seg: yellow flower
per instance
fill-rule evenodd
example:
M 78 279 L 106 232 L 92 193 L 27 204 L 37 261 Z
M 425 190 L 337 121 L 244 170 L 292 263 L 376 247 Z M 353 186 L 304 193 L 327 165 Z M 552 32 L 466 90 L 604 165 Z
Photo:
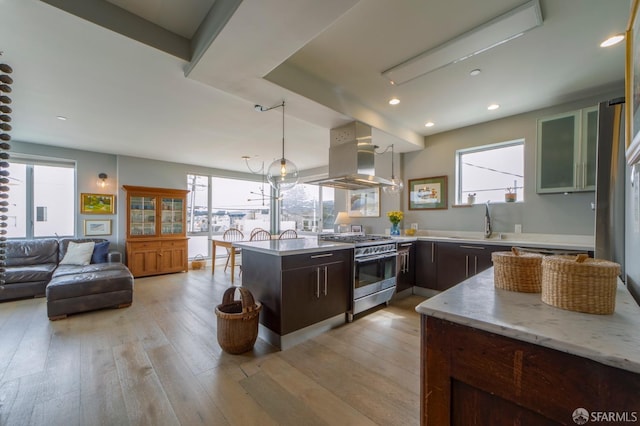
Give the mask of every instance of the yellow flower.
M 390 211 L 386 213 L 388 217 L 391 222 L 391 223 L 396 224 L 403 220 L 403 216 L 404 216 L 402 211 Z

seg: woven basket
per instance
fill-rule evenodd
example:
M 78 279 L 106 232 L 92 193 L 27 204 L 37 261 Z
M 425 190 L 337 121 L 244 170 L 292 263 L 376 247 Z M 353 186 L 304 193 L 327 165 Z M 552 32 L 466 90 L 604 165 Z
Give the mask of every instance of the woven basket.
M 543 255 L 535 253 L 522 253 L 517 248 L 513 247 L 510 252 L 496 252 L 492 253 L 492 259 L 494 266 L 494 284 L 496 288 L 512 291 L 531 293 L 539 293 L 541 290 L 541 267 Z
M 542 301 L 550 305 L 567 310 L 595 314 L 612 314 L 615 309 L 615 299 L 617 283 L 617 278 L 620 273 L 620 264 L 604 260 L 588 258 L 584 253 L 577 256 L 548 256 L 543 259 L 542 266 Z
M 222 303 L 216 307 L 215 311 L 217 318 L 217 340 L 223 350 L 232 354 L 240 354 L 248 351 L 252 349 L 258 336 L 258 328 L 259 314 L 262 306 L 260 302 L 255 302 L 252 294 L 248 289 L 241 287 L 230 287 L 224 292 Z M 236 288 L 240 292 L 241 300 L 235 300 L 234 297 Z
M 206 264 L 206 262 L 203 255 L 199 254 L 193 258 L 193 259 L 191 263 L 192 265 L 192 269 L 194 270 L 198 270 L 204 268 Z

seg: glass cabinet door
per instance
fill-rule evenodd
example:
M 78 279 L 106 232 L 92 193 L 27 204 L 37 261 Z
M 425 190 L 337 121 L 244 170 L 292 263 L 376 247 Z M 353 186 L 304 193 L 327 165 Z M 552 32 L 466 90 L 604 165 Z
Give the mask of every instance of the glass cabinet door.
M 161 234 L 165 235 L 170 234 L 183 234 L 183 223 L 184 209 L 183 200 L 180 198 L 167 198 L 163 197 L 161 203 L 162 203 L 161 220 Z
M 575 189 L 576 163 L 576 153 L 578 149 L 580 115 L 576 112 L 539 120 L 538 125 L 538 192 L 552 192 L 571 191 Z
M 139 235 L 152 236 L 156 234 L 156 204 L 155 197 L 134 196 L 130 198 L 130 204 L 129 208 L 130 214 L 129 221 L 130 227 L 129 231 L 130 235 Z

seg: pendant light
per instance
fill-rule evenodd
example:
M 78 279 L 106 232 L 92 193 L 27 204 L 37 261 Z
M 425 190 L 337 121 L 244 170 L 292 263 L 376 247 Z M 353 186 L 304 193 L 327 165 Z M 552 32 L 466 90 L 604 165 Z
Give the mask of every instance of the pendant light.
M 298 181 L 298 170 L 295 164 L 285 158 L 284 141 L 285 143 L 285 125 L 284 121 L 285 115 L 285 103 L 284 101 L 280 104 L 269 108 L 265 108 L 260 105 L 255 105 L 255 110 L 261 112 L 270 110 L 275 108 L 282 107 L 282 157 L 271 164 L 267 171 L 267 180 L 274 188 L 280 191 L 286 191 L 294 187 Z
M 384 192 L 390 194 L 397 194 L 401 192 L 403 188 L 403 184 L 402 180 L 395 177 L 394 170 L 394 146 L 392 143 L 391 148 L 391 166 L 392 164 L 391 173 L 391 186 L 385 186 L 383 189 Z

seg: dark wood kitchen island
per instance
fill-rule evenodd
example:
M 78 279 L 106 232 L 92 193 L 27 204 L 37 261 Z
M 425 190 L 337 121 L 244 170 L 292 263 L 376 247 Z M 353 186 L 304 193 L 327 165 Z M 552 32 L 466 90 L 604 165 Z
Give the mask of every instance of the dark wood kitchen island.
M 621 282 L 618 288 L 615 313 L 611 315 L 593 315 L 563 310 L 544 304 L 538 294 L 517 293 L 494 288 L 492 268 L 420 304 L 416 309 L 421 315 L 421 425 L 514 425 L 597 424 L 636 424 L 640 419 L 640 309 Z
M 286 349 L 300 342 L 346 322 L 346 314 L 351 308 L 351 297 L 353 282 L 353 244 L 318 241 L 310 238 L 233 243 L 242 250 L 242 285 L 251 291 L 255 298 L 262 303 L 259 331 L 259 336 L 280 349 Z

